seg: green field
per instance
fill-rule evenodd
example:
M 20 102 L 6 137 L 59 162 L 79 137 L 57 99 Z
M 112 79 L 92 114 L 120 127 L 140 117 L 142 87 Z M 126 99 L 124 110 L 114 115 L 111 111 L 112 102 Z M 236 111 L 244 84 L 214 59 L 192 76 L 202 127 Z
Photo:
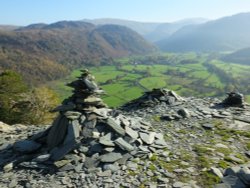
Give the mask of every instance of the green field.
M 84 68 L 88 68 L 95 77 L 98 84 L 107 93 L 103 97 L 104 100 L 109 106 L 114 107 L 118 106 L 138 97 L 143 94 L 143 92 L 156 88 L 164 87 L 175 91 L 179 94 L 185 96 L 197 96 L 201 97 L 206 96 L 210 97 L 217 96 L 225 96 L 225 92 L 235 89 L 243 90 L 248 101 L 250 100 L 250 92 L 249 83 L 248 74 L 250 70 L 250 66 L 227 63 L 217 60 L 210 60 L 208 63 L 206 54 L 197 56 L 193 53 L 186 54 L 163 54 L 159 57 L 142 57 L 118 59 L 115 65 L 110 66 L 88 67 L 82 67 Z M 80 75 L 80 70 L 75 70 L 65 79 L 50 83 L 53 89 L 59 94 L 62 99 L 70 95 L 71 91 L 65 84 L 73 80 Z M 232 84 L 236 83 L 243 83 L 236 86 Z M 188 64 L 184 64 L 186 60 L 188 60 Z M 141 62 L 139 64 L 133 62 Z M 212 65 L 212 69 L 208 67 Z M 165 59 L 166 64 L 163 63 Z

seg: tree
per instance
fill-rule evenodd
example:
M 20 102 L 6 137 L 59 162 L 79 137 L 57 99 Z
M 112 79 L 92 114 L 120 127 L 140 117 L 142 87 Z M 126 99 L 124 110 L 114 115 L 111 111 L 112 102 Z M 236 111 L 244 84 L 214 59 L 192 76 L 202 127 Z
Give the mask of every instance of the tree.
M 25 118 L 29 118 L 29 123 L 37 124 L 38 123 L 48 123 L 52 121 L 52 120 L 55 116 L 56 115 L 49 112 L 56 107 L 59 103 L 59 99 L 56 93 L 52 90 L 44 86 L 37 88 L 26 94 L 26 97 L 24 101 L 28 101 L 29 103 L 27 107 L 27 117 Z
M 16 104 L 22 99 L 22 94 L 28 91 L 28 87 L 27 86 L 22 79 L 21 75 L 15 72 L 11 71 L 5 71 L 0 74 L 0 121 L 3 121 L 7 123 L 16 123 L 21 118 L 23 111 L 19 109 L 15 108 Z
M 51 121 L 54 116 L 55 115 L 48 112 L 57 106 L 59 102 L 58 96 L 55 93 L 55 92 L 48 88 L 43 86 L 43 87 L 36 88 L 30 91 L 27 86 L 22 79 L 22 78 L 18 73 L 11 71 L 5 71 L 0 74 L 0 121 L 2 121 L 9 124 L 22 123 L 30 124 L 47 123 Z

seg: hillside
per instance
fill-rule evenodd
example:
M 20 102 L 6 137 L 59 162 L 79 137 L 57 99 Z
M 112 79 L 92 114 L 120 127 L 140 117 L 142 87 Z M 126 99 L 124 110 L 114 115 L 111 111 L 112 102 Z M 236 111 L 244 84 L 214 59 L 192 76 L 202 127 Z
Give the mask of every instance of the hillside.
M 149 41 L 154 42 L 164 39 L 165 39 L 175 32 L 179 30 L 181 28 L 187 25 L 194 25 L 203 23 L 207 21 L 207 19 L 199 18 L 195 18 L 191 19 L 187 19 L 174 22 L 165 23 L 155 22 L 142 22 L 126 20 L 116 19 L 92 19 L 94 20 L 85 19 L 84 21 L 97 25 L 113 24 L 126 26 L 127 27 L 137 32 L 143 36 L 143 37 Z
M 217 20 L 211 21 L 198 25 L 188 26 L 184 27 L 176 32 L 168 38 L 157 42 L 159 48 L 165 51 L 173 51 L 177 52 L 190 51 L 201 51 L 205 52 L 218 51 L 231 51 L 236 50 L 250 46 L 250 39 L 249 35 L 250 31 L 250 13 L 243 13 L 227 17 L 225 17 Z
M 47 80 L 52 80 L 66 74 L 70 70 L 87 64 L 92 65 L 102 60 L 119 57 L 137 54 L 143 54 L 151 52 L 157 49 L 153 45 L 147 42 L 138 34 L 130 29 L 123 26 L 111 25 L 96 26 L 92 24 L 83 22 L 61 21 L 50 25 L 44 24 L 34 24 L 26 27 L 22 27 L 12 31 L 0 31 L 0 69 L 13 69 L 22 73 L 29 82 L 33 83 L 33 79 L 36 80 L 42 79 Z M 48 78 L 47 72 L 52 75 L 52 78 Z
M 18 28 L 19 28 L 19 26 L 9 25 L 0 25 L 0 31 L 7 31 L 14 30 Z
M 250 46 L 249 48 L 245 48 L 237 51 L 233 53 L 227 55 L 222 58 L 222 60 L 234 63 L 241 64 L 250 65 Z

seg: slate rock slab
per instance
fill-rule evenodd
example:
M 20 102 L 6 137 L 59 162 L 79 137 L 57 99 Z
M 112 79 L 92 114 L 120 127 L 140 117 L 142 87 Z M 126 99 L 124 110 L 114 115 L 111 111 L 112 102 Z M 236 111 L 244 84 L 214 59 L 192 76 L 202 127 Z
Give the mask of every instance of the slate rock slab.
M 138 138 L 138 132 L 127 126 L 125 128 L 126 132 L 131 138 L 136 139 Z
M 49 147 L 49 149 L 51 149 L 57 146 L 62 143 L 65 137 L 67 130 L 68 124 L 68 120 L 65 116 L 61 115 L 59 115 L 55 121 L 54 121 L 50 131 L 48 134 L 47 139 L 47 144 Z
M 64 143 L 67 143 L 72 141 L 78 138 L 80 134 L 80 126 L 77 120 L 75 120 L 71 122 L 70 120 L 67 131 L 67 134 L 65 138 Z
M 56 147 L 52 150 L 51 151 L 50 153 L 51 155 L 50 159 L 54 161 L 60 160 L 61 159 L 68 153 L 74 149 L 77 148 L 77 147 L 79 143 L 74 140 L 70 142 L 67 142 L 69 143 L 63 145 L 60 147 Z
M 36 141 L 28 140 L 21 140 L 23 141 L 19 141 L 15 143 L 13 147 L 15 151 L 23 153 L 31 153 L 37 151 L 41 146 L 41 144 L 34 142 Z
M 107 120 L 107 125 L 117 133 L 120 135 L 124 136 L 125 134 L 125 130 L 118 124 L 113 120 L 113 119 L 109 118 Z
M 121 138 L 116 139 L 115 142 L 120 148 L 127 151 L 131 151 L 134 150 L 134 147 L 123 139 L 124 138 L 119 137 Z
M 115 146 L 115 145 L 111 139 L 111 135 L 112 137 L 111 133 L 109 133 L 99 138 L 99 143 L 100 143 L 106 146 Z
M 109 163 L 114 162 L 122 158 L 122 155 L 120 153 L 110 152 L 112 153 L 108 153 L 100 156 L 101 163 L 102 162 L 111 162 Z
M 140 132 L 139 134 L 141 139 L 142 139 L 143 143 L 144 141 L 145 143 L 150 145 L 151 144 L 154 142 L 156 133 L 155 132 L 151 132 L 147 134 L 147 133 Z

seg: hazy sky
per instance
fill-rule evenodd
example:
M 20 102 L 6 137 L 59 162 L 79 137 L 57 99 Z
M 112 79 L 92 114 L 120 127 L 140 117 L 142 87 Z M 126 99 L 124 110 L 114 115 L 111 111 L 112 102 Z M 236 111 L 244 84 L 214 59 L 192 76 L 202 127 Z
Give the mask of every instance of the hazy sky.
M 116 18 L 150 22 L 169 22 L 189 18 L 199 17 L 212 19 L 235 14 L 241 12 L 250 12 L 250 0 L 0 0 L 0 24 L 23 25 L 27 25 L 33 23 L 50 23 L 62 20 L 75 20 L 101 18 Z

